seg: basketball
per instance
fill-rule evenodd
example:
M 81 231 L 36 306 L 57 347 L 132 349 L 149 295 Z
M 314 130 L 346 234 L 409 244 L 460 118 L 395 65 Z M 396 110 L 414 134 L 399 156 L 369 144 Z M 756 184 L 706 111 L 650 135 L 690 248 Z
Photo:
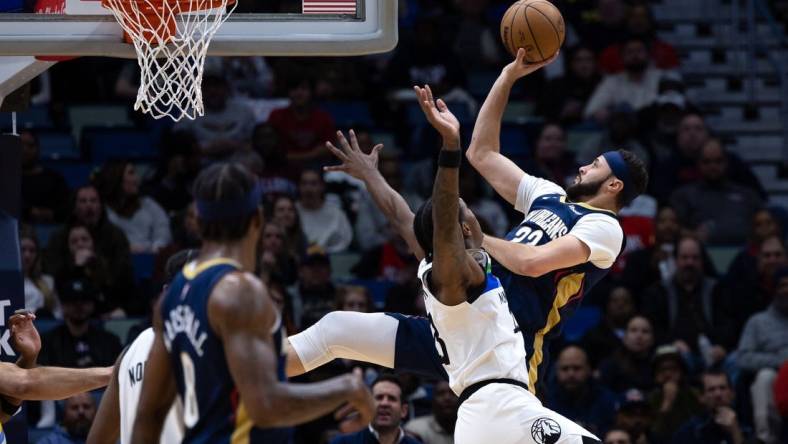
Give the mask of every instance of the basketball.
M 524 48 L 526 52 L 525 58 L 527 62 L 536 63 L 549 59 L 558 51 L 564 41 L 565 33 L 565 27 L 563 18 L 560 12 L 553 4 L 546 0 L 520 0 L 510 6 L 503 16 L 500 27 L 501 37 L 505 46 L 509 53 L 515 56 L 519 48 Z

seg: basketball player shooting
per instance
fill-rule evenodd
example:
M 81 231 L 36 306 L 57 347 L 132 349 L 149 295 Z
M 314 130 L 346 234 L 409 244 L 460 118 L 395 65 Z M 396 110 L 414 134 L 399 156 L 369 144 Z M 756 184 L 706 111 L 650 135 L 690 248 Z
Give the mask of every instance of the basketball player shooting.
M 164 421 L 177 393 L 183 401 L 184 442 L 247 442 L 258 439 L 255 435 L 256 428 L 286 427 L 314 419 L 331 412 L 348 401 L 359 413 L 355 420 L 359 429 L 370 422 L 374 409 L 372 397 L 358 374 L 342 376 L 313 384 L 289 384 L 284 381 L 283 355 L 274 336 L 281 334 L 281 319 L 263 283 L 249 271 L 254 269 L 257 247 L 264 221 L 261 207 L 262 190 L 254 176 L 239 164 L 215 164 L 202 171 L 195 182 L 194 189 L 202 246 L 196 260 L 188 263 L 176 277 L 154 314 L 154 340 L 147 363 L 132 438 L 134 444 L 158 442 Z

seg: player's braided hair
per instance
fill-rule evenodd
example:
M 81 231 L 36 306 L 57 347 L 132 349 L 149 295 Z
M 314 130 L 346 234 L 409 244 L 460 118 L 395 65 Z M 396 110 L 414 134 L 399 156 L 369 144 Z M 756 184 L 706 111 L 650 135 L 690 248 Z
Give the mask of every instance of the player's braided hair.
M 256 184 L 257 180 L 245 167 L 237 163 L 217 163 L 206 168 L 198 175 L 193 187 L 193 194 L 195 199 L 210 202 L 233 200 L 242 198 L 252 191 Z M 246 233 L 256 212 L 233 220 L 224 220 L 213 222 L 199 221 L 201 239 L 205 240 L 218 241 L 229 241 L 241 239 Z

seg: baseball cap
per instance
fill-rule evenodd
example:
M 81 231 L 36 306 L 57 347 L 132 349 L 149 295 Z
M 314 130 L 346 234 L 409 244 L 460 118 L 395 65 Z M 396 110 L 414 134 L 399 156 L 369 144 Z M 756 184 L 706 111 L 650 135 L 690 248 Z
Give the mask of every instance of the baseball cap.
M 302 260 L 302 265 L 310 266 L 313 265 L 330 265 L 330 261 L 329 257 L 323 248 L 317 245 L 311 245 L 307 250 L 306 254 Z
M 676 107 L 683 110 L 686 106 L 686 99 L 683 94 L 677 91 L 673 90 L 668 90 L 658 96 L 656 100 L 656 104 L 660 106 L 671 105 Z

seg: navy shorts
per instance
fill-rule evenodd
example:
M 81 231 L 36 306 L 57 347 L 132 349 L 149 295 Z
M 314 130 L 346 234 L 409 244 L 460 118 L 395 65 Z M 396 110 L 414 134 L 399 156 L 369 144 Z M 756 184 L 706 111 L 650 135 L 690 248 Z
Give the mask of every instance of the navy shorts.
M 394 368 L 398 371 L 413 373 L 427 378 L 448 380 L 448 376 L 442 364 L 436 348 L 435 342 L 429 321 L 426 317 L 405 315 L 397 313 L 384 313 L 398 320 L 398 326 L 396 335 Z

